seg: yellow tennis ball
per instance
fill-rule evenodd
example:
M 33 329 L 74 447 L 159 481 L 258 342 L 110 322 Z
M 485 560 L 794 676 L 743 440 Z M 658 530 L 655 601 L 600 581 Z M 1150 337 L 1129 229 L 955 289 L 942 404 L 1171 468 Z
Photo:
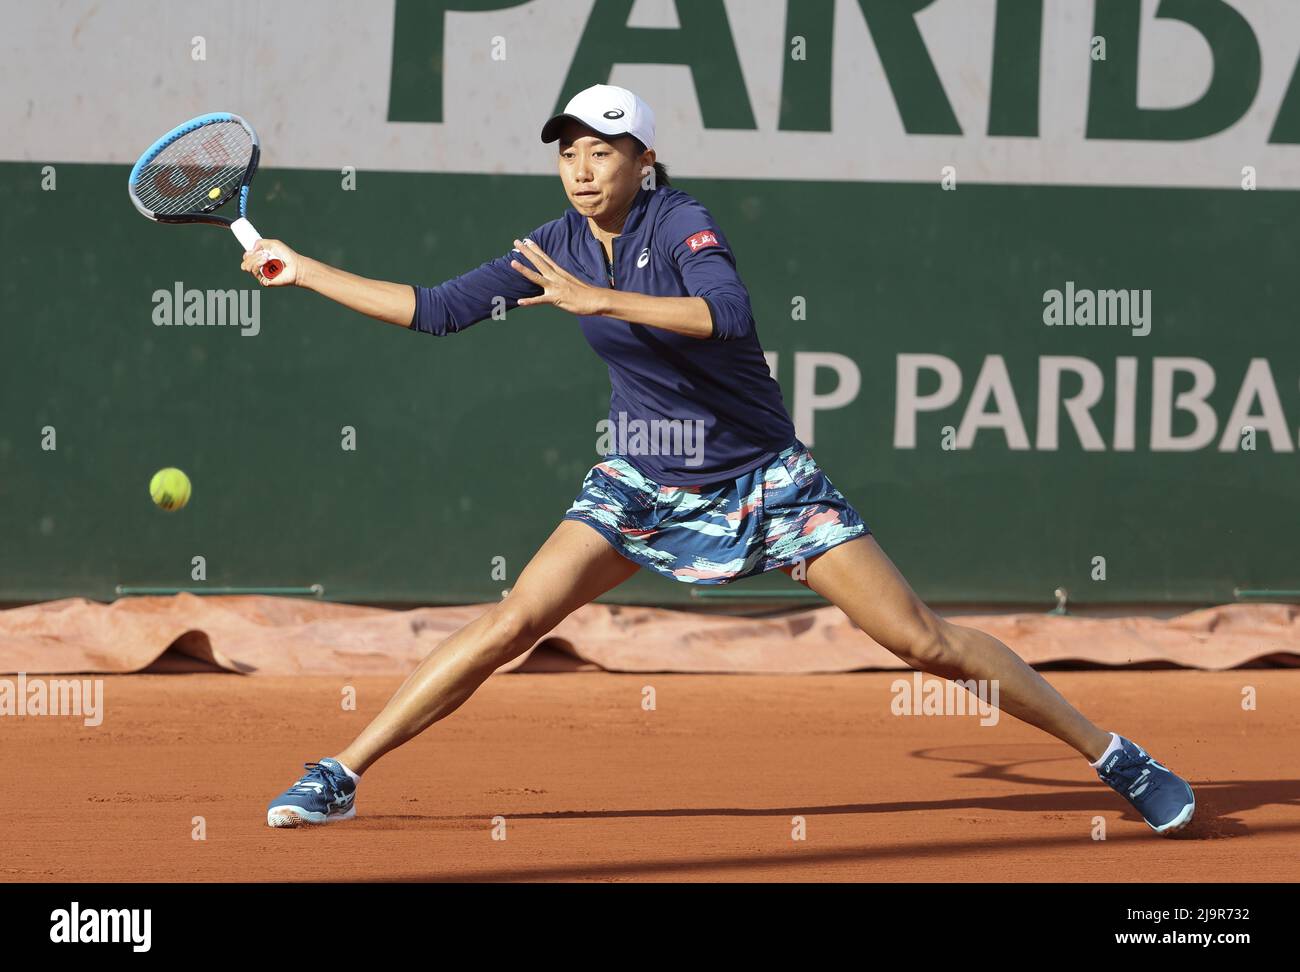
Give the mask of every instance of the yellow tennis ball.
M 162 509 L 168 511 L 178 510 L 186 505 L 191 495 L 191 484 L 187 475 L 178 468 L 168 467 L 155 473 L 150 483 L 150 494 L 155 504 Z
M 217 199 L 221 195 L 221 191 L 220 187 L 214 187 L 209 191 L 208 195 L 210 199 Z

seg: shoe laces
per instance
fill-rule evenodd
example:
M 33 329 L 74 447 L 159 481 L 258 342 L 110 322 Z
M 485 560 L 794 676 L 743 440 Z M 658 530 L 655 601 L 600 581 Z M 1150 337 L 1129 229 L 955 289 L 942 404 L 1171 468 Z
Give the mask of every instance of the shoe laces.
M 312 784 L 320 784 L 332 800 L 342 795 L 335 775 L 330 769 L 317 762 L 303 764 L 308 771 L 288 792 L 316 792 L 318 787 Z
M 1160 776 L 1151 769 L 1169 771 L 1139 748 L 1135 747 L 1136 753 L 1125 753 L 1125 757 L 1113 768 L 1110 774 L 1112 785 L 1123 788 L 1130 799 L 1136 790 L 1143 785 L 1157 785 Z

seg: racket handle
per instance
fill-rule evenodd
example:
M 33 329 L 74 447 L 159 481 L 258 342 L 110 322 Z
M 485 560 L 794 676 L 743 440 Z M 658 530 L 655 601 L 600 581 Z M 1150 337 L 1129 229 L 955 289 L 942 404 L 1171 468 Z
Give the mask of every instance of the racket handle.
M 251 250 L 261 237 L 248 219 L 241 217 L 231 224 L 232 231 L 246 251 Z M 273 279 L 282 272 L 284 265 L 280 259 L 272 258 L 264 263 L 261 268 L 262 275 L 267 279 Z

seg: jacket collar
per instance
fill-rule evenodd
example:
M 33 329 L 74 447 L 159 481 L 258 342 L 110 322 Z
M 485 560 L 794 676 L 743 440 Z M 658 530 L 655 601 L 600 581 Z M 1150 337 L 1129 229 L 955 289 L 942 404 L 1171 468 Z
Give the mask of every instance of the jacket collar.
M 658 190 L 652 191 L 641 187 L 634 198 L 620 235 L 629 236 L 637 231 L 641 225 L 652 200 Z

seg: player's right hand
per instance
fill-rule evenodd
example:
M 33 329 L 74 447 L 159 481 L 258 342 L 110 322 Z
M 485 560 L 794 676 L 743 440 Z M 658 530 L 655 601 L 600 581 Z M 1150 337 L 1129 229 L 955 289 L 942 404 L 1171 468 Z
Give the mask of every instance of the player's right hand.
M 264 286 L 272 287 L 294 285 L 297 281 L 302 258 L 291 248 L 281 241 L 264 239 L 258 240 L 253 248 L 245 253 L 240 268 L 250 273 Z M 267 279 L 260 272 L 262 265 L 273 256 L 284 263 L 283 270 L 274 279 Z

